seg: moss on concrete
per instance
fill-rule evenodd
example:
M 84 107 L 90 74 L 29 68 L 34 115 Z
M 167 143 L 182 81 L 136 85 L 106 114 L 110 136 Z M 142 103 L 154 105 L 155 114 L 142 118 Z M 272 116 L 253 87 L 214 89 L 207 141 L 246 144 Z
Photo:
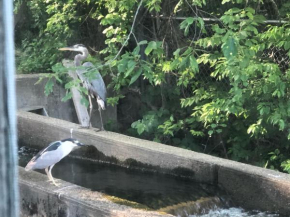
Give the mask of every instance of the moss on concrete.
M 103 196 L 109 200 L 117 204 L 123 205 L 138 209 L 147 210 L 147 211 L 149 210 L 153 210 L 151 209 L 145 205 L 135 202 L 124 199 L 117 197 L 104 194 Z

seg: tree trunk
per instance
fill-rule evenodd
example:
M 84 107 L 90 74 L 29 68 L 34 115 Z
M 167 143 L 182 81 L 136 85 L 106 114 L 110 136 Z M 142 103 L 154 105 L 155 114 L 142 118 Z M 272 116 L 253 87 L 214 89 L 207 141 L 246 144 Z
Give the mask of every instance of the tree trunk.
M 13 22 L 13 0 L 0 0 L 0 202 L 0 217 L 18 217 L 18 205 L 19 203 L 18 198 L 17 159 L 16 128 L 16 109 L 15 90 L 14 67 L 14 42 L 13 31 L 14 27 Z

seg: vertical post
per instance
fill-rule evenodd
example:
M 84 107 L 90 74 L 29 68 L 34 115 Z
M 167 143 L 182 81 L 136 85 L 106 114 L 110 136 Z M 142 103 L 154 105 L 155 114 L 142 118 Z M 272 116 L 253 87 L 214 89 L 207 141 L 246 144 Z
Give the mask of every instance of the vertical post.
M 18 185 L 17 149 L 16 138 L 16 111 L 15 82 L 14 75 L 15 71 L 14 66 L 14 38 L 13 31 L 14 27 L 13 22 L 13 0 L 0 0 L 0 202 L 0 217 L 19 217 Z
M 71 88 L 72 96 L 73 100 L 77 115 L 79 122 L 82 125 L 80 126 L 86 127 L 91 126 L 90 123 L 90 118 L 86 106 L 82 105 L 81 102 L 81 95 L 75 86 Z M 63 60 L 62 62 L 65 67 L 68 68 L 73 68 L 74 66 L 73 62 L 68 60 Z M 75 70 L 69 70 L 69 75 L 75 80 L 79 79 L 78 78 Z

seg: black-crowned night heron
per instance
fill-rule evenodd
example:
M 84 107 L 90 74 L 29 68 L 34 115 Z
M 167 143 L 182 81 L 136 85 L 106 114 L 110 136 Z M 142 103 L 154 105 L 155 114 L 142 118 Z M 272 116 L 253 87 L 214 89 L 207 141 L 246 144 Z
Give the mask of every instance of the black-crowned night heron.
M 76 68 L 76 72 L 79 78 L 82 82 L 84 87 L 88 90 L 88 95 L 90 107 L 89 115 L 90 121 L 91 123 L 91 116 L 93 107 L 92 104 L 91 98 L 96 98 L 100 115 L 101 125 L 101 130 L 104 130 L 103 122 L 102 117 L 101 110 L 105 110 L 106 108 L 106 98 L 107 92 L 105 84 L 99 72 L 97 70 L 93 79 L 88 79 L 88 77 L 86 77 L 86 73 L 91 69 L 94 69 L 94 65 L 90 62 L 85 62 L 82 66 L 84 67 L 82 68 Z M 80 44 L 76 44 L 76 45 L 69 47 L 60 48 L 59 50 L 64 51 L 72 51 L 79 52 L 82 54 L 77 54 L 74 58 L 74 63 L 76 67 L 81 67 L 81 62 L 85 60 L 89 54 L 87 49 L 84 45 Z M 91 125 L 87 126 L 89 128 L 90 126 Z
M 55 164 L 57 163 L 66 156 L 72 151 L 77 148 L 85 145 L 81 143 L 77 140 L 75 139 L 70 138 L 59 141 L 56 141 L 49 144 L 49 146 L 40 151 L 40 152 L 29 161 L 25 168 L 26 171 L 28 171 L 36 169 L 45 169 L 45 171 L 50 181 L 51 181 L 57 186 L 55 182 L 51 173 L 51 171 Z

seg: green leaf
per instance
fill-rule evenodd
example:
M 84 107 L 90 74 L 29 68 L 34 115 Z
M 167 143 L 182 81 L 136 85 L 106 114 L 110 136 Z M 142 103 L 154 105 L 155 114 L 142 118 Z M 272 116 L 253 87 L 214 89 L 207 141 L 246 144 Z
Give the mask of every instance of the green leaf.
M 190 65 L 194 72 L 198 72 L 199 70 L 198 64 L 194 56 L 190 56 L 189 58 L 190 62 Z
M 128 64 L 127 64 L 129 71 L 132 67 L 134 70 L 134 68 L 136 64 L 137 63 L 133 60 L 128 61 Z
M 122 73 L 126 71 L 127 65 L 127 60 L 123 60 L 119 61 L 119 62 L 117 66 L 119 72 Z
M 187 36 L 188 34 L 190 25 L 194 24 L 193 23 L 196 19 L 197 18 L 189 17 L 185 19 L 180 25 L 180 29 L 184 29 L 184 35 Z
M 73 80 L 65 84 L 65 89 L 69 89 L 73 87 L 74 85 L 74 81 Z
M 229 60 L 236 56 L 238 51 L 236 39 L 235 41 L 235 38 L 231 37 L 229 37 L 226 42 L 222 45 L 222 50 L 225 57 Z
M 139 45 L 133 50 L 132 54 L 134 55 L 138 55 L 140 51 L 140 46 Z
M 80 92 L 85 93 L 87 96 L 88 93 L 88 89 L 84 88 L 86 87 L 79 86 L 78 88 Z
M 284 130 L 285 127 L 285 123 L 281 118 L 278 123 L 279 123 L 279 130 Z
M 216 128 L 218 126 L 215 124 L 211 124 L 212 129 L 213 128 Z
M 216 132 L 218 133 L 220 133 L 224 130 L 220 129 L 217 129 Z
M 253 20 L 254 17 L 252 13 L 248 12 L 246 13 L 249 18 L 249 19 Z
M 140 136 L 145 130 L 145 125 L 143 123 L 142 124 L 140 120 L 137 121 L 132 123 L 131 127 L 132 125 L 132 129 L 133 128 L 137 129 L 137 132 Z
M 42 82 L 42 80 L 46 78 L 45 76 L 40 76 L 39 79 L 34 85 L 36 85 Z
M 145 40 L 138 42 L 139 47 L 141 45 L 143 45 L 149 43 L 146 41 L 148 40 Z
M 188 47 L 182 55 L 183 57 L 188 56 L 191 52 L 192 54 L 193 49 L 190 47 Z
M 179 56 L 179 54 L 181 50 L 179 47 L 173 54 L 177 59 Z
M 252 14 L 255 14 L 255 10 L 253 8 L 249 7 L 245 8 L 246 11 Z
M 125 74 L 125 78 L 127 78 L 135 68 L 136 64 L 137 64 L 134 60 L 130 60 L 128 63 L 128 68 L 126 73 Z
M 197 18 L 197 19 L 200 25 L 200 28 L 203 29 L 204 29 L 204 20 L 200 17 Z
M 285 50 L 289 50 L 290 48 L 290 41 L 286 41 L 284 44 L 284 48 Z
M 141 69 L 140 67 L 131 79 L 130 83 L 128 84 L 130 85 L 134 83 L 139 77 L 142 73 L 142 67 Z
M 69 92 L 65 95 L 66 96 L 61 99 L 62 102 L 66 102 L 68 100 L 72 98 L 72 92 Z
M 188 56 L 184 58 L 183 57 L 181 63 L 179 64 L 179 68 L 183 70 L 184 68 L 188 67 L 188 64 L 189 56 Z
M 148 56 L 152 51 L 152 50 L 157 49 L 157 43 L 154 41 L 153 41 L 149 42 L 149 43 L 145 50 L 145 54 Z
M 45 88 L 44 92 L 47 97 L 51 92 L 53 92 L 54 81 L 53 83 L 52 79 L 49 79 L 46 84 L 45 87 Z
M 81 100 L 81 104 L 87 107 L 88 107 L 89 103 L 88 99 L 86 97 L 82 96 Z
M 171 62 L 167 61 L 163 63 L 162 70 L 163 72 L 167 72 L 171 71 Z

